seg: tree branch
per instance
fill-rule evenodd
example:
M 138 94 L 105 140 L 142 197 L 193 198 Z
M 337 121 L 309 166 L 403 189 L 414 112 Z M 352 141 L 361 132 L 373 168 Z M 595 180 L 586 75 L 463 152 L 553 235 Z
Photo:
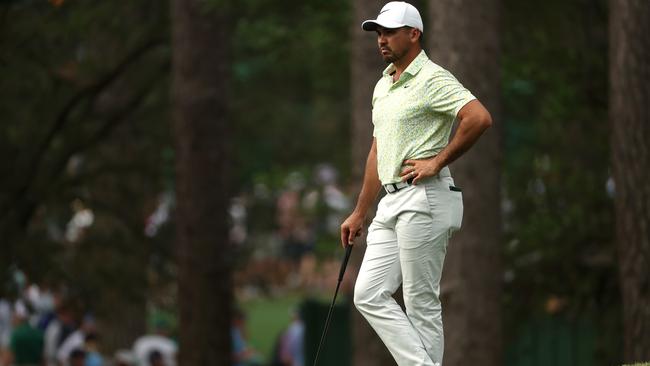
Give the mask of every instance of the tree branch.
M 158 39 L 153 39 L 146 42 L 132 51 L 117 65 L 109 72 L 97 81 L 73 95 L 63 108 L 48 131 L 44 138 L 38 145 L 32 159 L 24 170 L 21 181 L 13 193 L 9 195 L 14 198 L 9 200 L 0 211 L 0 218 L 4 218 L 6 214 L 18 201 L 23 200 L 37 173 L 52 142 L 68 122 L 71 114 L 77 106 L 83 102 L 87 97 L 94 98 L 121 76 L 128 68 L 132 64 L 138 60 L 150 50 L 162 44 L 164 40 Z
M 58 187 L 58 185 L 51 185 L 50 182 L 54 182 L 59 174 L 64 170 L 70 158 L 74 155 L 93 146 L 111 133 L 121 122 L 125 121 L 130 114 L 140 106 L 142 102 L 155 86 L 158 80 L 160 80 L 160 74 L 167 72 L 169 68 L 169 62 L 165 62 L 155 74 L 150 79 L 131 99 L 128 103 L 104 123 L 101 128 L 86 141 L 82 142 L 67 150 L 54 165 L 48 176 L 42 180 L 48 182 L 47 189 L 40 189 L 36 188 L 31 196 L 27 194 L 32 183 L 33 177 L 37 174 L 33 174 L 32 179 L 26 180 L 24 186 L 19 195 L 15 195 L 7 210 L 0 213 L 0 224 L 3 224 L 7 216 L 12 214 L 12 212 L 18 212 L 21 225 L 13 225 L 9 228 L 4 225 L 0 225 L 0 227 L 15 232 L 22 229 L 32 216 L 38 206 L 38 202 L 51 193 L 53 187 Z M 17 204 L 24 200 L 22 205 Z M 20 206 L 17 209 L 11 210 L 17 206 Z M 3 235 L 8 234 L 3 232 Z
M 39 167 L 48 148 L 54 139 L 58 132 L 60 132 L 68 121 L 71 113 L 86 97 L 95 97 L 116 80 L 119 76 L 123 74 L 127 68 L 145 54 L 151 49 L 161 44 L 161 40 L 150 40 L 134 50 L 120 63 L 112 70 L 98 81 L 81 90 L 70 99 L 56 119 L 43 140 L 39 145 L 37 149 L 34 157 L 28 168 L 30 180 L 35 174 Z

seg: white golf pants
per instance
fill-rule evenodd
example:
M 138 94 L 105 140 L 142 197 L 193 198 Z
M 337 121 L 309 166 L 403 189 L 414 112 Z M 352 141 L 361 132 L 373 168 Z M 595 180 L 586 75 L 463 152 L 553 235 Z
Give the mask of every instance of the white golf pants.
M 399 366 L 441 366 L 444 344 L 439 284 L 448 241 L 452 233 L 460 227 L 463 209 L 461 192 L 455 187 L 448 168 L 445 167 L 438 175 L 385 196 L 380 201 L 376 216 L 368 230 L 367 247 L 354 290 L 354 303 L 388 348 Z M 391 296 L 398 288 L 402 284 L 406 314 Z

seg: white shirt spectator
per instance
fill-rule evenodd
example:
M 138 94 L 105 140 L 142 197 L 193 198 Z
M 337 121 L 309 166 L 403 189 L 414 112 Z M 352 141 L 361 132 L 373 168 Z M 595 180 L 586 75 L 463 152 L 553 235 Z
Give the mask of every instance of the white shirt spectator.
M 85 340 L 85 334 L 81 330 L 77 330 L 69 335 L 63 342 L 57 352 L 57 359 L 61 365 L 65 366 L 69 366 L 69 357 L 72 352 L 76 349 L 83 349 Z
M 57 358 L 58 342 L 62 329 L 61 323 L 58 319 L 54 319 L 50 321 L 44 332 L 44 357 L 46 366 L 57 366 Z
M 10 337 L 12 329 L 12 313 L 11 306 L 10 302 L 4 299 L 0 299 L 0 350 L 5 349 L 9 347 Z
M 146 335 L 139 338 L 135 341 L 133 348 L 133 352 L 136 358 L 138 366 L 149 366 L 148 358 L 151 352 L 155 351 L 159 351 L 162 355 L 166 366 L 176 366 L 177 344 L 167 337 L 160 335 L 153 334 L 151 335 Z

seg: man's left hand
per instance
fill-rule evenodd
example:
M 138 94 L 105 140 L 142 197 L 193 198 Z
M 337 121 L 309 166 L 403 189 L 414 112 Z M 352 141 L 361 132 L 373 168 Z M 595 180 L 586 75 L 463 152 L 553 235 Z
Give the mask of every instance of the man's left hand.
M 403 182 L 413 178 L 412 184 L 418 184 L 420 180 L 437 175 L 442 168 L 436 158 L 436 156 L 423 159 L 408 159 L 403 162 L 404 168 L 400 174 Z

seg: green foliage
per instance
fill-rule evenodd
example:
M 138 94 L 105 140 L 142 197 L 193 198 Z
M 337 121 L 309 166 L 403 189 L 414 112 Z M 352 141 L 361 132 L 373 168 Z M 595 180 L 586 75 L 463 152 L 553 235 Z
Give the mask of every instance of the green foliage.
M 618 316 L 618 291 L 613 229 L 612 199 L 608 196 L 609 162 L 609 131 L 607 107 L 607 15 L 604 1 L 589 2 L 577 1 L 552 1 L 541 4 L 513 1 L 505 1 L 503 44 L 503 96 L 505 125 L 505 157 L 506 261 L 507 269 L 506 306 L 517 314 L 509 321 L 514 324 L 531 316 L 531 308 L 539 315 L 549 297 L 556 296 L 567 302 L 563 313 L 570 317 L 586 314 L 598 319 L 602 335 L 599 361 L 613 363 L 617 360 L 615 335 L 618 329 L 610 326 Z
M 143 0 L 109 2 L 75 1 L 56 3 L 26 1 L 0 5 L 2 36 L 0 40 L 0 114 L 4 120 L 0 132 L 0 167 L 5 175 L 1 184 L 0 207 L 4 208 L 0 218 L 0 234 L 6 240 L 8 256 L 2 258 L 16 264 L 38 282 L 45 280 L 57 283 L 63 280 L 90 306 L 99 312 L 110 310 L 109 298 L 142 300 L 147 278 L 147 264 L 151 255 L 168 255 L 168 242 L 146 238 L 143 233 L 144 220 L 151 212 L 161 191 L 170 186 L 169 166 L 171 162 L 165 153 L 169 148 L 167 116 L 169 57 L 165 39 L 168 27 L 167 10 L 156 2 Z M 84 209 L 92 210 L 94 218 L 92 226 L 84 230 L 78 239 L 71 240 L 65 236 L 69 223 L 76 213 Z
M 294 0 L 280 4 L 269 0 L 249 0 L 238 2 L 237 19 L 232 36 L 234 52 L 232 97 L 232 118 L 237 143 L 235 153 L 238 186 L 250 187 L 254 181 L 264 180 L 271 175 L 287 176 L 291 171 L 312 165 L 316 162 L 329 162 L 346 172 L 350 154 L 348 146 L 349 111 L 348 2 L 340 0 L 307 2 Z

